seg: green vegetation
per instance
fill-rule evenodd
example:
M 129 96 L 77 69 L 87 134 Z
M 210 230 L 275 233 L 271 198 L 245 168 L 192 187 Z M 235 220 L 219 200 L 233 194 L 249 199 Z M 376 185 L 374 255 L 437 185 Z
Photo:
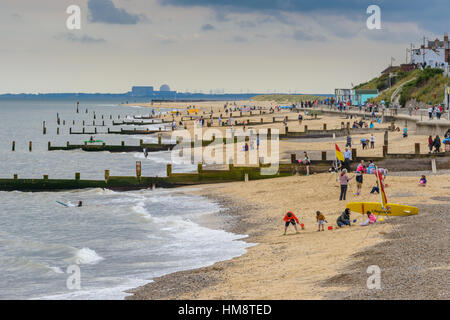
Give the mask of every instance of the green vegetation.
M 449 79 L 443 77 L 441 69 L 434 69 L 428 68 L 424 70 L 419 70 L 419 69 L 408 72 L 401 71 L 399 68 L 393 70 L 394 76 L 391 88 L 389 88 L 389 75 L 385 74 L 373 79 L 368 82 L 357 85 L 354 89 L 379 89 L 380 93 L 377 97 L 370 100 L 371 102 L 378 103 L 383 100 L 389 102 L 393 93 L 401 86 L 399 104 L 404 107 L 408 101 L 414 99 L 420 102 L 437 104 L 442 102 L 444 97 L 444 87 L 446 82 L 450 83 Z M 434 94 L 436 94 L 436 98 L 434 98 Z
M 426 69 L 420 73 L 416 79 L 407 84 L 402 88 L 399 102 L 403 106 L 405 106 L 406 102 L 412 99 L 425 103 L 430 103 L 434 104 L 441 103 L 444 98 L 444 92 L 445 82 L 450 83 L 449 78 L 444 78 L 443 74 L 443 70 L 439 69 Z M 436 98 L 433 97 L 436 93 Z
M 288 104 L 297 103 L 304 101 L 325 100 L 327 97 L 322 96 L 308 95 L 298 95 L 278 94 L 275 94 L 271 95 L 259 95 L 252 98 L 255 101 L 273 101 L 280 104 L 284 103 Z

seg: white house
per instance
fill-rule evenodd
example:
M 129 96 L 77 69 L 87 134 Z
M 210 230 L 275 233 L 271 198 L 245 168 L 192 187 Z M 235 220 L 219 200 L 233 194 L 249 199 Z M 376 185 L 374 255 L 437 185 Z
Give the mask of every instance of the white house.
M 443 41 L 436 39 L 432 41 L 428 41 L 427 46 L 423 45 L 419 48 L 412 50 L 411 59 L 413 64 L 419 64 L 423 65 L 424 63 L 428 66 L 433 67 L 441 67 L 450 64 L 450 44 L 449 39 L 446 33 Z
M 418 49 L 413 49 L 412 60 L 412 64 L 421 64 L 426 63 L 427 66 L 435 67 L 440 66 L 446 62 L 446 52 L 444 48 L 431 49 L 429 48 L 422 48 Z

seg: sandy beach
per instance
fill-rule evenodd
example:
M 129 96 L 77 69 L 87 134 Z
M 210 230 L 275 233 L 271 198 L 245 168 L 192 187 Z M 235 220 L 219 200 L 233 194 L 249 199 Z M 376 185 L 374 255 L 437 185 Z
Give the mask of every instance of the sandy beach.
M 202 186 L 198 194 L 213 199 L 226 208 L 221 214 L 233 217 L 234 223 L 223 226 L 227 231 L 249 235 L 246 241 L 255 244 L 245 255 L 204 268 L 179 272 L 154 279 L 149 284 L 131 291 L 134 295 L 126 299 L 305 299 L 378 298 L 394 297 L 407 300 L 409 292 L 396 290 L 396 274 L 402 271 L 387 264 L 385 257 L 395 256 L 390 261 L 408 261 L 410 278 L 414 273 L 414 263 L 420 263 L 424 269 L 433 272 L 434 265 L 429 266 L 419 257 L 409 257 L 416 242 L 409 240 L 415 234 L 398 237 L 401 228 L 409 228 L 423 219 L 431 224 L 429 229 L 424 226 L 420 228 L 422 234 L 433 234 L 433 224 L 440 226 L 439 221 L 433 220 L 433 213 L 449 206 L 449 199 L 436 197 L 450 187 L 450 171 L 437 175 L 429 176 L 429 184 L 424 188 L 418 185 L 419 173 L 407 174 L 397 173 L 388 176 L 386 193 L 390 202 L 418 206 L 421 211 L 417 217 L 391 217 L 368 227 L 362 227 L 358 224 L 366 218 L 355 212 L 350 219 L 358 219 L 352 227 L 337 228 L 336 220 L 345 208 L 346 202 L 355 201 L 379 201 L 379 194 L 368 194 L 376 182 L 374 175 L 365 175 L 362 194 L 355 197 L 356 183 L 352 180 L 347 195 L 347 201 L 339 201 L 339 186 L 336 175 L 328 173 L 288 177 L 256 181 L 227 183 Z M 345 144 L 345 137 L 334 139 L 292 139 L 280 141 L 280 161 L 289 162 L 291 152 L 300 156 L 307 150 L 311 159 L 320 158 L 320 151 L 328 151 L 332 156 L 335 142 L 343 149 Z M 428 152 L 427 137 L 410 132 L 410 137 L 404 139 L 400 132 L 389 132 L 389 150 L 401 153 L 413 153 L 415 142 L 421 143 L 421 153 Z M 386 286 L 391 290 L 374 292 L 366 289 L 367 267 L 374 263 L 391 270 Z M 340 126 L 342 121 L 355 121 L 337 117 L 321 115 L 318 120 L 294 121 L 288 123 L 290 131 L 302 131 L 305 124 L 311 129 L 321 129 L 325 122 L 329 129 Z M 358 153 L 365 156 L 381 156 L 384 132 L 374 132 L 376 141 L 375 148 L 362 150 L 359 139 L 369 138 L 371 134 L 356 134 L 351 136 Z M 306 227 L 296 235 L 292 226 L 285 237 L 282 218 L 287 211 L 293 211 Z M 318 233 L 315 213 L 318 209 L 322 212 L 333 229 Z M 206 102 L 198 106 L 200 111 L 212 109 L 218 113 L 224 102 Z M 414 297 L 420 298 L 439 298 L 440 296 L 425 290 Z M 282 123 L 262 124 L 256 128 L 269 127 L 284 130 Z M 448 262 L 440 261 L 438 267 L 448 271 Z M 438 242 L 438 250 L 447 250 L 442 242 Z M 258 102 L 258 106 L 272 106 L 271 102 L 262 103 Z M 389 124 L 376 124 L 376 128 L 386 128 Z M 407 246 L 410 250 L 399 250 L 392 247 L 403 248 Z M 238 105 L 250 105 L 250 102 L 242 102 Z M 293 113 L 285 112 L 290 117 L 296 117 Z M 266 119 L 273 115 L 262 115 Z
M 429 184 L 424 188 L 418 187 L 418 176 L 391 176 L 387 178 L 388 186 L 387 191 L 390 202 L 413 205 L 419 205 L 422 209 L 418 217 L 406 217 L 388 218 L 369 227 L 358 226 L 363 218 L 361 214 L 353 214 L 351 219 L 358 219 L 354 226 L 317 233 L 315 210 L 321 210 L 325 215 L 329 226 L 336 228 L 336 219 L 345 207 L 345 202 L 338 201 L 338 190 L 334 174 L 320 174 L 308 176 L 298 176 L 260 181 L 241 182 L 217 185 L 209 185 L 202 188 L 201 194 L 233 205 L 224 214 L 231 211 L 238 216 L 239 224 L 230 231 L 249 234 L 248 242 L 258 244 L 249 249 L 247 254 L 229 261 L 220 262 L 210 267 L 176 273 L 159 278 L 154 282 L 132 291 L 136 294 L 129 299 L 312 299 L 337 298 L 359 289 L 364 290 L 367 276 L 357 281 L 353 278 L 345 279 L 347 268 L 360 275 L 365 275 L 366 268 L 371 264 L 354 266 L 357 255 L 366 252 L 383 243 L 395 240 L 402 247 L 409 246 L 408 238 L 396 239 L 395 234 L 398 226 L 410 220 L 417 221 L 432 214 L 433 206 L 448 205 L 449 198 L 435 198 L 450 187 L 450 174 L 429 177 Z M 292 210 L 305 225 L 305 229 L 295 236 L 293 229 L 288 230 L 288 235 L 283 236 L 283 211 Z M 349 192 L 348 200 L 378 201 L 378 195 L 370 195 L 369 190 L 375 183 L 374 176 L 366 176 L 362 195 L 358 198 Z M 389 246 L 370 263 L 382 265 L 390 247 Z M 418 257 L 409 258 L 410 263 L 426 264 L 426 260 Z M 396 252 L 396 259 L 401 261 L 410 251 Z M 434 225 L 421 227 L 423 233 L 433 233 Z M 440 268 L 449 269 L 448 260 L 440 260 Z M 397 297 L 408 299 L 407 293 L 397 292 Z M 383 292 L 377 292 L 377 297 L 383 298 Z M 355 189 L 354 181 L 350 189 Z M 433 272 L 433 264 L 428 272 Z M 446 250 L 446 246 L 438 250 Z

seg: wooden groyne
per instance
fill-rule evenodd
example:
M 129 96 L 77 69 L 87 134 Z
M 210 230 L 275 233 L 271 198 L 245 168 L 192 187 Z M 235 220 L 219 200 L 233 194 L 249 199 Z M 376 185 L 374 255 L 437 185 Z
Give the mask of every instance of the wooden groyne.
M 160 127 L 158 130 L 151 130 L 148 128 L 145 130 L 139 130 L 135 128 L 133 130 L 129 130 L 121 128 L 119 128 L 121 129 L 116 131 L 109 128 L 107 128 L 107 131 L 100 131 L 95 127 L 93 132 L 91 131 L 87 131 L 83 126 L 82 131 L 75 131 L 71 129 L 73 128 L 69 128 L 69 134 L 74 135 L 86 135 L 107 134 L 112 134 L 133 135 L 145 135 L 164 132 L 170 132 L 166 130 L 162 130 Z
M 172 173 L 172 166 L 167 164 L 167 177 L 145 177 L 141 176 L 127 177 L 109 176 L 109 170 L 105 170 L 105 180 L 82 180 L 80 173 L 75 173 L 75 179 L 49 179 L 49 175 L 44 175 L 42 179 L 20 179 L 16 173 L 13 179 L 0 179 L 0 191 L 34 191 L 65 190 L 91 188 L 104 188 L 116 190 L 131 190 L 153 188 L 157 187 L 168 188 L 193 185 L 253 180 L 287 176 L 292 174 L 292 165 L 280 165 L 279 169 L 274 175 L 262 175 L 260 169 L 266 165 L 255 167 L 235 167 L 230 164 L 228 170 L 204 170 L 199 163 L 197 173 Z
M 66 146 L 52 146 L 50 141 L 48 143 L 48 151 L 65 151 L 79 149 L 90 152 L 97 152 L 108 151 L 113 153 L 130 152 L 142 152 L 144 147 L 148 152 L 165 151 L 172 150 L 175 144 L 162 144 L 160 139 L 158 144 L 143 143 L 141 139 L 140 145 L 136 146 L 130 145 L 126 145 L 124 141 L 122 141 L 121 145 L 107 145 L 106 143 L 98 144 L 92 144 L 88 143 L 80 144 L 71 144 L 67 141 Z
M 113 126 L 130 125 L 141 126 L 146 125 L 159 124 L 170 123 L 173 121 L 168 121 L 160 120 L 156 122 L 154 121 L 156 120 L 152 120 L 152 122 L 148 122 L 140 121 L 141 122 L 135 121 L 125 121 L 117 122 L 113 121 L 112 124 Z

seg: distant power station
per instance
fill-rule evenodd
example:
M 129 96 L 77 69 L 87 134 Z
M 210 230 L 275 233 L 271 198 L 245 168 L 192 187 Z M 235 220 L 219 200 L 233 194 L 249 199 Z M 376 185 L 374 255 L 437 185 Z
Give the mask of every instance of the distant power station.
M 160 86 L 160 90 L 159 91 L 155 91 L 153 86 L 134 86 L 132 87 L 132 91 L 127 94 L 131 95 L 132 97 L 141 98 L 165 99 L 171 99 L 175 98 L 177 92 L 175 91 L 171 91 L 169 86 L 166 84 L 164 84 Z

